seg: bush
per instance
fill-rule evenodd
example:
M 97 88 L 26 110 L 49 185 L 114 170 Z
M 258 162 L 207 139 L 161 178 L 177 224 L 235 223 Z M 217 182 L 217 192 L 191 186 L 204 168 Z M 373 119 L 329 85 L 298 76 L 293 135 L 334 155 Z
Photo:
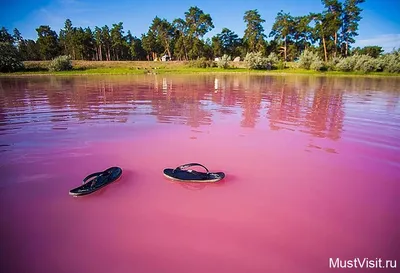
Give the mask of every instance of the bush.
M 321 58 L 319 57 L 317 53 L 306 49 L 306 51 L 305 49 L 301 55 L 300 55 L 298 64 L 300 68 L 302 68 L 308 70 L 311 68 L 311 64 L 315 62 L 316 63 L 322 62 Z
M 279 65 L 280 61 L 278 55 L 276 53 L 272 52 L 272 54 L 271 52 L 267 58 L 266 58 L 268 66 L 272 67 L 270 68 L 275 68 Z
M 261 52 L 255 52 L 257 53 L 251 52 L 249 53 L 247 53 L 245 58 L 244 61 L 247 68 L 252 69 L 265 69 L 267 66 L 268 62 L 267 58 L 263 57 Z
M 310 69 L 316 71 L 321 71 L 326 69 L 323 61 L 319 58 L 319 59 L 313 61 L 310 66 Z
M 213 61 L 207 60 L 207 58 L 203 57 L 202 58 L 198 58 L 200 59 L 190 61 L 189 64 L 190 67 L 199 68 L 203 68 L 214 67 L 215 65 Z
M 376 59 L 368 55 L 363 55 L 355 54 L 355 55 L 341 59 L 336 65 L 337 70 L 344 71 L 344 72 L 355 71 L 366 73 L 371 72 L 377 71 L 381 71 L 382 69 L 382 62 L 378 59 Z
M 352 55 L 354 56 L 347 57 L 340 60 L 338 64 L 337 62 L 336 68 L 337 70 L 346 72 L 351 71 L 353 71 L 357 61 L 357 59 L 359 55 Z
M 380 58 L 379 57 L 380 64 L 381 62 L 381 67 L 383 71 L 393 73 L 400 73 L 400 49 L 389 54 L 386 54 Z
M 229 61 L 231 61 L 231 57 L 226 54 L 224 54 L 218 62 L 218 64 L 217 62 L 219 68 L 227 69 L 229 66 Z
M 336 67 L 337 65 L 343 58 L 339 57 L 335 57 L 333 58 L 329 61 L 327 62 L 325 66 L 327 71 L 334 71 L 338 69 Z
M 381 65 L 379 60 L 372 57 L 368 55 L 358 55 L 353 69 L 356 71 L 360 71 L 365 73 L 377 71 L 381 70 L 380 64 Z
M 72 65 L 71 58 L 70 56 L 62 55 L 64 56 L 59 56 L 55 58 L 50 62 L 49 67 L 49 71 L 53 71 L 51 72 L 58 71 L 63 71 L 70 70 L 72 69 Z
M 0 42 L 0 72 L 12 72 L 22 70 L 24 69 L 24 66 L 18 51 L 12 44 L 8 43 Z

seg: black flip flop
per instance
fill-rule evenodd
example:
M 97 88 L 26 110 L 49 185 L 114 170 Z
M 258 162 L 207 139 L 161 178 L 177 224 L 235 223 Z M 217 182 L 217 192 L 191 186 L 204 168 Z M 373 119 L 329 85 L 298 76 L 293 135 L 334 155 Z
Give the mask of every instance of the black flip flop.
M 122 169 L 118 167 L 112 167 L 102 172 L 94 173 L 86 177 L 83 181 L 83 185 L 80 186 L 69 191 L 69 194 L 73 196 L 80 196 L 90 194 L 117 180 L 119 179 L 122 174 Z
M 198 163 L 188 163 L 190 164 L 185 164 L 178 167 L 174 169 L 164 169 L 163 174 L 168 178 L 176 181 L 187 182 L 204 182 L 208 183 L 212 182 L 216 182 L 224 178 L 225 174 L 222 172 L 212 173 L 204 166 Z M 193 170 L 185 170 L 185 169 L 193 166 L 198 166 L 202 167 L 207 171 L 206 173 Z

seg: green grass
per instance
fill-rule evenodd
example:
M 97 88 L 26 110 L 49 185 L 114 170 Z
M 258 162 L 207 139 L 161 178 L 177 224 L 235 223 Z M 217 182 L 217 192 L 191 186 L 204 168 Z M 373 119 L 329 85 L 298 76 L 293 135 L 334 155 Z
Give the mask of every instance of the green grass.
M 381 77 L 383 76 L 400 77 L 400 74 L 380 72 L 367 73 L 355 72 L 350 72 L 330 71 L 322 72 L 293 68 L 289 68 L 274 70 L 250 70 L 243 67 L 243 63 L 231 63 L 237 67 L 225 69 L 215 67 L 207 68 L 200 68 L 190 67 L 188 62 L 150 62 L 136 61 L 103 62 L 73 61 L 74 70 L 57 72 L 49 72 L 47 69 L 48 62 L 44 61 L 38 62 L 25 62 L 26 71 L 11 73 L 0 73 L 1 76 L 26 75 L 126 75 L 155 74 L 212 74 L 217 73 L 230 74 L 234 73 L 249 74 L 274 75 L 284 75 L 291 74 L 321 76 L 340 76 Z

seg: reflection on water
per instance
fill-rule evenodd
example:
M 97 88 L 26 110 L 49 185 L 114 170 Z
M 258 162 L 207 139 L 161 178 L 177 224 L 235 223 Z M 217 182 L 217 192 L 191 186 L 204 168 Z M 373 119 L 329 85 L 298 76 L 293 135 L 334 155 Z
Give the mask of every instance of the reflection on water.
M 140 117 L 145 118 L 147 123 L 181 124 L 197 128 L 226 120 L 245 128 L 257 128 L 267 124 L 270 130 L 285 130 L 301 132 L 319 138 L 340 139 L 347 119 L 348 126 L 373 123 L 381 129 L 386 129 L 398 135 L 399 107 L 399 78 L 337 78 L 298 76 L 281 77 L 265 76 L 238 76 L 218 75 L 216 76 L 183 76 L 177 77 L 165 76 L 83 77 L 45 77 L 1 78 L 0 83 L 0 135 L 16 134 L 20 131 L 57 130 L 67 130 L 72 127 L 102 124 L 109 122 L 126 123 L 136 123 Z M 1 143 L 3 148 L 10 143 Z

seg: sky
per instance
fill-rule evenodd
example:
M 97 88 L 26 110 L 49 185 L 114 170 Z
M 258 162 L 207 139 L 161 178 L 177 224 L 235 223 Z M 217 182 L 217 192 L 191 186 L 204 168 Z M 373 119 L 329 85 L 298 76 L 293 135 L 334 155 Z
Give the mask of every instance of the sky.
M 133 35 L 139 37 L 146 32 L 155 16 L 166 19 L 171 22 L 176 18 L 184 18 L 184 13 L 192 6 L 196 6 L 211 15 L 215 28 L 206 34 L 205 38 L 213 36 L 221 32 L 222 28 L 226 27 L 242 37 L 244 32 L 245 26 L 243 19 L 244 12 L 248 10 L 257 9 L 262 17 L 266 21 L 263 25 L 266 34 L 268 35 L 274 22 L 277 13 L 281 10 L 295 16 L 305 15 L 311 12 L 320 12 L 324 9 L 320 0 L 184 0 L 177 1 L 157 0 L 120 0 L 116 1 L 92 0 L 0 0 L 0 26 L 6 27 L 10 33 L 17 27 L 25 39 L 37 39 L 37 34 L 35 29 L 41 25 L 48 25 L 58 33 L 62 29 L 67 18 L 71 20 L 73 25 L 77 27 L 89 27 L 93 30 L 95 26 L 102 26 L 122 22 L 125 33 L 130 30 Z M 361 14 L 362 18 L 359 24 L 359 34 L 356 38 L 356 42 L 353 46 L 362 46 L 375 45 L 382 46 L 386 52 L 391 52 L 395 48 L 400 48 L 400 0 L 367 0 L 360 6 L 363 10 Z

